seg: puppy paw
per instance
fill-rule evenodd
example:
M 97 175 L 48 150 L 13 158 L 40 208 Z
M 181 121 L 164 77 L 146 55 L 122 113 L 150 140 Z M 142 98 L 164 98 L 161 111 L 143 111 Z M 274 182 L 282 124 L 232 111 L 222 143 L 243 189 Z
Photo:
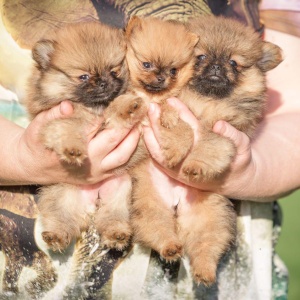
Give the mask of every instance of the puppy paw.
M 118 250 L 122 250 L 126 248 L 129 244 L 131 237 L 131 232 L 128 230 L 120 231 L 122 230 L 107 230 L 107 231 L 101 233 L 101 240 L 104 245 L 108 248 L 113 248 Z
M 165 243 L 159 252 L 162 257 L 168 261 L 174 261 L 182 257 L 183 253 L 183 248 L 181 244 L 180 243 L 171 241 L 172 242 Z
M 104 127 L 108 128 L 129 127 L 130 128 L 136 124 L 144 119 L 147 114 L 147 106 L 145 101 L 139 97 L 134 94 L 128 93 L 130 94 L 125 94 L 118 97 L 113 101 L 112 101 L 108 107 L 104 112 L 104 118 L 105 120 Z
M 166 128 L 168 129 L 172 129 L 173 128 L 177 125 L 179 121 L 179 117 L 178 113 L 174 110 L 162 110 L 160 119 L 161 121 L 161 125 Z
M 124 111 L 120 112 L 120 118 L 127 122 L 131 125 L 133 125 L 140 121 L 144 118 L 146 114 L 147 108 L 144 101 L 140 98 L 134 98 L 126 104 L 124 106 Z
M 203 284 L 206 286 L 210 286 L 216 282 L 216 274 L 217 266 L 215 263 L 204 260 L 196 260 L 192 265 L 192 273 L 194 280 L 197 284 Z
M 168 168 L 172 168 L 179 164 L 184 158 L 186 154 L 185 151 L 178 151 L 178 147 L 177 149 L 171 148 L 163 148 L 162 150 L 163 156 Z
M 84 149 L 75 148 L 71 147 L 72 148 L 64 148 L 63 152 L 60 156 L 62 160 L 70 164 L 81 166 L 86 158 L 87 156 Z
M 70 236 L 66 233 L 60 233 L 60 234 L 52 232 L 47 231 L 43 231 L 45 232 L 42 232 L 42 237 L 43 239 L 47 244 L 50 249 L 56 252 L 57 251 L 61 252 L 65 249 L 67 248 L 67 247 L 70 243 Z
M 225 172 L 228 168 L 230 164 L 230 161 L 219 162 L 209 161 L 203 161 L 198 159 L 190 158 L 183 163 L 182 167 L 182 171 L 185 178 L 192 182 L 195 182 L 211 180 L 216 179 Z
M 188 179 L 188 181 L 195 182 L 200 181 L 203 177 L 203 173 L 201 172 L 205 171 L 205 166 L 203 166 L 203 163 L 190 159 L 183 163 L 182 170 L 184 177 Z

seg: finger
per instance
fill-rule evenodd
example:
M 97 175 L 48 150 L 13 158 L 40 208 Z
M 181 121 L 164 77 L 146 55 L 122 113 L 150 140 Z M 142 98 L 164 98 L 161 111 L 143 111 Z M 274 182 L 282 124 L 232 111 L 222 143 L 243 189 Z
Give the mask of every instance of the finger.
M 161 149 L 156 137 L 152 128 L 147 126 L 144 126 L 143 129 L 143 138 L 146 146 L 152 158 L 162 165 L 163 162 L 163 157 L 161 153 Z
M 89 157 L 100 157 L 101 161 L 104 158 L 120 144 L 130 132 L 130 129 L 123 127 L 125 128 L 111 128 L 105 129 L 99 132 L 90 142 L 88 148 L 88 153 Z
M 133 128 L 125 138 L 120 142 L 116 148 L 111 151 L 108 155 L 104 157 L 101 164 L 102 168 L 104 171 L 108 171 L 118 167 L 127 163 L 133 153 L 137 147 L 140 136 L 140 132 L 137 128 Z
M 178 99 L 174 97 L 167 99 L 168 104 L 174 108 L 176 109 L 179 114 L 180 119 L 181 119 L 190 125 L 193 129 L 194 130 L 198 129 L 199 125 L 199 121 L 198 120 L 195 116 L 188 108 L 185 104 Z
M 73 112 L 73 107 L 71 102 L 69 101 L 62 101 L 60 104 L 55 106 L 48 110 L 41 113 L 37 116 L 37 120 L 43 123 L 56 119 L 67 117 L 71 116 Z
M 232 140 L 235 145 L 237 149 L 237 154 L 242 154 L 249 150 L 250 148 L 250 140 L 248 136 L 242 132 L 238 130 L 227 122 L 221 120 L 221 121 L 216 122 L 216 123 L 213 128 L 214 132 L 228 138 Z
M 72 115 L 72 114 L 74 110 L 72 103 L 69 101 L 62 101 L 60 104 L 60 112 L 62 115 L 63 116 L 68 116 Z
M 149 106 L 148 115 L 150 126 L 145 126 L 143 126 L 143 131 L 146 130 L 146 133 L 152 134 L 152 143 L 160 137 L 160 115 L 161 111 L 159 105 L 155 103 L 150 103 Z M 150 136 L 149 136 L 145 138 L 148 138 L 149 140 Z M 149 127 L 152 129 L 151 132 Z
M 151 127 L 156 129 L 157 131 L 159 122 L 160 116 L 160 107 L 155 103 L 150 103 L 149 106 L 148 115 Z

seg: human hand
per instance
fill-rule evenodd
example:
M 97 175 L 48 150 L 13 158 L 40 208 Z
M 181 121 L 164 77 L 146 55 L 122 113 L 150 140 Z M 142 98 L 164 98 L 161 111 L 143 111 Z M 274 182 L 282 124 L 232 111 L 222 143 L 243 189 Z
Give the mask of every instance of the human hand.
M 128 160 L 135 148 L 138 142 L 140 134 L 136 128 L 131 130 L 127 128 L 117 130 L 113 129 L 105 129 L 98 133 L 98 126 L 90 127 L 88 134 L 88 158 L 82 169 L 84 171 L 80 176 L 70 175 L 75 173 L 68 171 L 65 165 L 59 159 L 55 152 L 46 149 L 39 139 L 39 133 L 42 127 L 49 121 L 60 118 L 67 118 L 71 116 L 73 112 L 73 108 L 71 103 L 67 101 L 63 101 L 60 105 L 54 107 L 48 111 L 43 112 L 35 117 L 26 129 L 20 127 L 6 120 L 1 120 L 1 122 L 5 122 L 7 142 L 2 150 L 2 157 L 6 157 L 7 159 L 3 166 L 4 172 L 1 177 L 0 184 L 48 184 L 62 182 L 74 184 L 92 184 L 103 180 L 111 176 L 113 169 L 123 164 Z
M 157 139 L 160 133 L 158 124 L 159 124 L 160 109 L 158 105 L 153 103 L 150 107 L 149 114 L 150 126 L 144 126 L 144 137 L 145 143 L 153 159 L 155 160 L 157 167 L 162 169 L 171 177 L 187 185 L 195 187 L 202 190 L 216 192 L 232 198 L 239 198 L 243 196 L 242 192 L 245 185 L 247 186 L 247 180 L 253 175 L 254 167 L 254 163 L 250 141 L 247 135 L 237 130 L 225 121 L 218 121 L 213 128 L 214 132 L 223 136 L 231 139 L 234 143 L 237 149 L 237 153 L 231 164 L 230 169 L 222 179 L 209 182 L 196 183 L 187 181 L 181 169 L 180 165 L 171 169 L 167 168 L 159 145 Z M 195 142 L 201 137 L 197 135 L 201 134 L 201 123 L 184 104 L 174 97 L 168 100 L 168 103 L 178 111 L 180 118 L 189 124 L 193 130 Z

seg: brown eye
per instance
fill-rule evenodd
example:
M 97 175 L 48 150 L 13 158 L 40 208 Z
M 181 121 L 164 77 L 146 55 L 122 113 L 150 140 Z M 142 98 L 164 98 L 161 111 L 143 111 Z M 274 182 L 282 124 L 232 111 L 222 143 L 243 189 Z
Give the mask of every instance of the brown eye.
M 112 67 L 110 71 L 110 75 L 115 78 L 117 78 L 120 74 L 121 70 L 121 66 L 116 66 L 118 67 Z
M 79 76 L 79 79 L 84 82 L 88 81 L 90 78 L 91 77 L 87 74 L 82 74 L 84 75 Z
M 170 73 L 173 77 L 174 76 L 177 74 L 177 69 L 176 68 L 172 68 L 170 71 Z
M 117 77 L 117 72 L 115 71 L 111 71 L 110 73 L 112 77 Z
M 237 65 L 236 61 L 233 60 L 229 60 L 229 64 L 234 67 L 237 67 Z
M 147 62 L 143 62 L 143 65 L 145 69 L 150 69 L 151 67 L 151 63 Z

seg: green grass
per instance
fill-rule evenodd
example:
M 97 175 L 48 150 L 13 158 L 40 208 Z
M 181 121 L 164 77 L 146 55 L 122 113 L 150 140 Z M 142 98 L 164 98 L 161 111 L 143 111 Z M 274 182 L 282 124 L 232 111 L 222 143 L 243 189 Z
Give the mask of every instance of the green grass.
M 278 244 L 276 248 L 277 252 L 281 258 L 285 263 L 289 271 L 289 285 L 288 300 L 300 300 L 300 190 L 297 191 L 287 197 L 280 199 L 279 203 L 280 203 L 283 213 L 283 217 L 282 232 Z

